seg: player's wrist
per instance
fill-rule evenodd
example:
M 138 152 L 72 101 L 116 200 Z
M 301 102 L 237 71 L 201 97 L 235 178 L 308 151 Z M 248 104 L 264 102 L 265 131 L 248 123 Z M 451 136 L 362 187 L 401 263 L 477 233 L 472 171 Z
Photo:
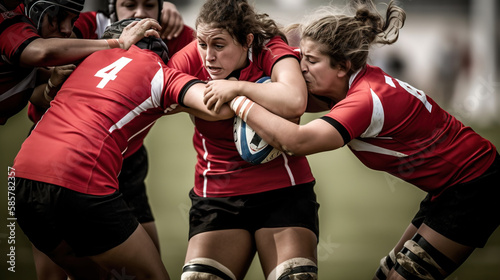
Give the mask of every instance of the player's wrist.
M 50 77 L 44 90 L 44 98 L 49 102 L 53 100 L 59 89 L 59 86 L 56 86 L 51 82 Z
M 122 39 L 108 39 L 106 40 L 110 49 L 115 48 L 120 48 L 124 49 L 124 43 Z
M 237 116 L 241 118 L 242 120 L 246 122 L 247 120 L 248 115 L 251 109 L 255 103 L 251 100 L 244 96 L 237 96 L 230 102 L 230 106 Z

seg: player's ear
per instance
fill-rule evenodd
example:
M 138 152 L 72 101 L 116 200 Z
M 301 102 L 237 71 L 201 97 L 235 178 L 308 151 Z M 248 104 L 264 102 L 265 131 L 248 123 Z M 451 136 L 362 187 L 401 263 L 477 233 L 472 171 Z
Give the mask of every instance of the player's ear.
M 338 77 L 344 77 L 350 72 L 352 64 L 351 63 L 348 59 L 347 61 L 341 62 L 336 66 L 340 69 L 339 70 L 337 73 Z
M 250 34 L 247 34 L 246 43 L 246 47 L 249 48 L 250 48 L 252 44 L 254 39 L 254 35 L 252 33 L 248 33 Z

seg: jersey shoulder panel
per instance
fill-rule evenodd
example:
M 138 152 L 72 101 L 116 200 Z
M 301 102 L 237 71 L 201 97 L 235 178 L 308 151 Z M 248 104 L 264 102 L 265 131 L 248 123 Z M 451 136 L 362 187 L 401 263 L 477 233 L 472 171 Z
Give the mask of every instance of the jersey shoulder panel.
M 102 13 L 98 12 L 91 11 L 87 12 L 81 13 L 79 18 L 75 23 L 74 27 L 74 31 L 77 37 L 85 39 L 97 39 L 101 38 L 103 34 L 105 29 L 110 23 L 109 18 Z
M 271 75 L 272 69 L 276 62 L 285 57 L 293 57 L 299 60 L 299 55 L 293 48 L 286 44 L 281 37 L 276 36 L 269 40 L 265 45 L 261 52 L 256 56 L 255 60 L 258 66 L 264 71 L 265 75 Z
M 205 70 L 200 56 L 197 49 L 197 41 L 193 41 L 171 57 L 167 64 L 167 66 L 180 71 L 194 76 L 201 80 L 208 80 L 211 78 Z

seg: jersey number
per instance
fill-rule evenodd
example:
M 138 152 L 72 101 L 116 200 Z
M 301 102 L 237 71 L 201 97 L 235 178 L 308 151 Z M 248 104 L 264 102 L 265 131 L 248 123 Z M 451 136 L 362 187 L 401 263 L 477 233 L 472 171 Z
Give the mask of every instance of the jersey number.
M 117 77 L 117 73 L 127 65 L 132 59 L 124 57 L 121 57 L 121 58 L 109 65 L 99 70 L 95 75 L 95 76 L 103 79 L 100 82 L 96 87 L 101 89 L 105 87 L 108 82 L 115 79 Z
M 393 79 L 397 81 L 399 85 L 409 93 L 419 99 L 424 105 L 426 109 L 430 112 L 432 111 L 432 104 L 431 104 L 427 101 L 425 93 L 423 91 L 419 90 L 407 83 L 391 77 L 385 76 L 387 84 L 393 87 L 395 87 L 395 86 L 392 80 Z

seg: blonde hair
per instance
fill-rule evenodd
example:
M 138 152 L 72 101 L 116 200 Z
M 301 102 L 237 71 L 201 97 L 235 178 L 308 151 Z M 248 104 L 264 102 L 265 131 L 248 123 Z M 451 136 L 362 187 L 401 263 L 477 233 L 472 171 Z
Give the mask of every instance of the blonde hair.
M 391 44 L 397 41 L 399 34 L 399 30 L 403 27 L 406 17 L 406 13 L 392 1 L 387 5 L 385 20 L 380 14 L 371 0 L 352 0 L 350 5 L 341 10 L 333 7 L 323 7 L 315 12 L 308 22 L 303 23 L 290 26 L 287 30 L 286 34 L 293 34 L 293 31 L 299 30 L 301 35 L 301 39 L 311 39 L 321 45 L 320 51 L 329 57 L 332 67 L 342 62 L 351 61 L 351 72 L 354 72 L 364 67 L 367 62 L 370 47 L 374 44 Z M 346 15 L 350 10 L 354 10 L 354 15 Z

